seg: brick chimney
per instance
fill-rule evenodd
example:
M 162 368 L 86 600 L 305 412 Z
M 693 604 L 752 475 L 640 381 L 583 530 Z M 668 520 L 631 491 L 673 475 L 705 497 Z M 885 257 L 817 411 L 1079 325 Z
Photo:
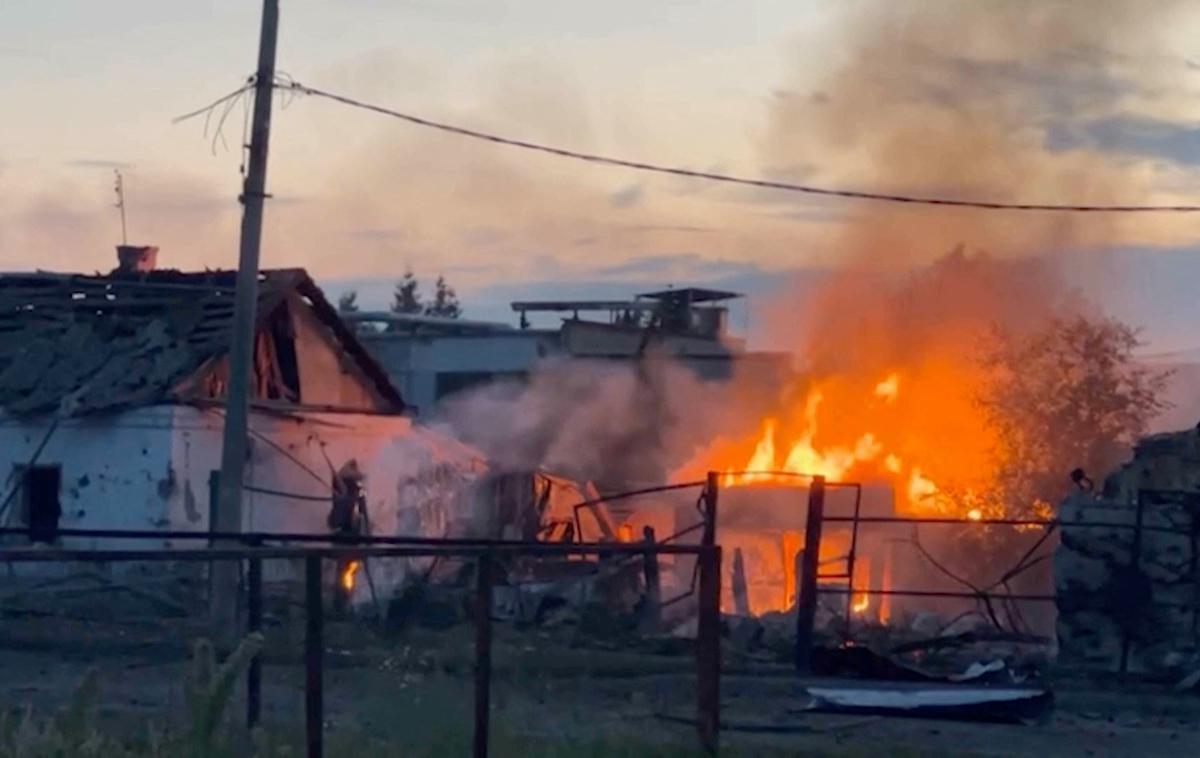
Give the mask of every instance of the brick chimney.
M 158 251 L 158 246 L 145 246 L 117 245 L 118 264 L 117 272 L 123 273 L 140 272 L 147 272 L 155 269 Z

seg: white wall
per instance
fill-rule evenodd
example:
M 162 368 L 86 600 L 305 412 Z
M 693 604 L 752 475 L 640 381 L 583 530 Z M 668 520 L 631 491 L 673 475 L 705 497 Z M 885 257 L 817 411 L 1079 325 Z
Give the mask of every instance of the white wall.
M 320 503 L 246 491 L 243 502 L 243 527 L 247 531 L 329 534 L 326 522 L 330 507 L 331 472 L 353 458 L 366 476 L 365 487 L 373 535 L 441 537 L 469 534 L 475 517 L 468 492 L 476 477 L 486 471 L 481 458 L 472 448 L 419 426 L 405 417 L 364 414 L 306 413 L 301 417 L 255 412 L 251 414 L 251 451 L 244 481 L 253 487 L 324 498 Z M 187 492 L 207 492 L 210 472 L 219 468 L 223 416 L 218 411 L 179 406 L 175 410 L 176 433 L 172 458 L 181 486 L 169 501 L 172 521 L 207 525 L 207 506 L 190 512 Z M 378 559 L 371 562 L 372 580 L 379 597 L 388 596 L 411 569 L 422 570 L 426 560 Z M 291 569 L 279 563 L 265 568 L 267 579 L 286 577 Z M 355 587 L 355 602 L 370 600 L 369 587 L 361 580 Z
M 376 533 L 442 536 L 429 516 L 418 518 L 422 510 L 438 510 L 437 523 L 470 519 L 471 514 L 456 510 L 468 499 L 451 497 L 484 470 L 481 457 L 467 446 L 414 424 L 411 419 L 397 416 L 333 413 L 306 413 L 301 417 L 255 412 L 251 414 L 251 452 L 244 481 L 250 486 L 328 499 L 332 472 L 354 457 L 365 476 L 368 508 Z M 169 501 L 173 522 L 207 525 L 207 491 L 210 472 L 219 468 L 223 416 L 218 411 L 179 406 L 174 409 L 176 433 L 173 443 L 172 461 L 181 485 Z M 247 491 L 243 503 L 243 527 L 248 531 L 284 531 L 325 534 L 329 503 L 302 501 Z M 203 507 L 190 507 L 187 491 L 204 492 Z
M 416 406 L 421 417 L 431 416 L 436 400 L 436 375 L 445 372 L 483 372 L 506 373 L 529 372 L 543 358 L 559 351 L 557 333 L 529 331 L 516 332 L 485 335 L 454 335 L 420 336 L 381 334 L 362 337 L 364 343 L 400 388 L 406 402 Z
M 469 447 L 424 428 L 403 417 L 365 414 L 323 413 L 295 417 L 257 412 L 251 413 L 251 452 L 244 481 L 254 487 L 325 498 L 317 503 L 246 491 L 243 509 L 244 530 L 326 534 L 331 484 L 330 462 L 335 469 L 354 457 L 366 478 L 365 487 L 374 534 L 439 537 L 470 532 L 474 516 L 468 491 L 475 478 L 485 470 L 481 457 Z M 52 435 L 38 462 L 62 466 L 62 528 L 208 531 L 209 519 L 209 476 L 220 467 L 223 415 L 219 410 L 163 405 L 99 417 L 64 421 Z M 49 427 L 48 421 L 22 422 L 7 419 L 0 424 L 0 471 L 9 472 L 16 463 L 27 463 Z M 204 546 L 205 541 L 161 540 L 141 542 L 72 538 L 61 541 L 64 546 L 100 548 L 139 546 Z M 375 569 L 381 592 L 402 578 L 406 564 Z M 3 522 L 18 514 L 15 502 Z
M 39 465 L 61 465 L 62 486 L 60 496 L 62 511 L 61 528 L 173 529 L 170 515 L 172 495 L 179 483 L 172 484 L 171 462 L 174 415 L 170 406 L 155 406 L 99 417 L 64 420 L 52 434 L 37 461 Z M 28 464 L 50 427 L 49 420 L 28 421 L 0 418 L 0 476 L 5 481 L 4 492 L 15 483 L 9 477 L 15 464 Z M 7 525 L 18 525 L 20 503 L 15 497 L 2 521 Z M 75 540 L 76 547 L 108 547 L 95 540 Z

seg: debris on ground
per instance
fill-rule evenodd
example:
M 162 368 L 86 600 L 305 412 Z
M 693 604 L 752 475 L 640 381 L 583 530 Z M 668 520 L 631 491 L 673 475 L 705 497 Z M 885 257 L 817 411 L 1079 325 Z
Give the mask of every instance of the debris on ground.
M 994 723 L 1030 723 L 1041 719 L 1049 714 L 1053 706 L 1053 695 L 1048 689 L 1037 687 L 999 687 L 928 683 L 877 682 L 847 684 L 843 686 L 811 686 L 804 689 L 813 699 L 807 709 L 815 711 L 975 721 Z

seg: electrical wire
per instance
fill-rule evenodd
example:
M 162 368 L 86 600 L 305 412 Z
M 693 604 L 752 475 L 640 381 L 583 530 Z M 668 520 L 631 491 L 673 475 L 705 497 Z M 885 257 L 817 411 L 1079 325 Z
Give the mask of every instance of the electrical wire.
M 250 77 L 242 86 L 223 96 L 217 99 L 205 106 L 172 119 L 172 123 L 180 123 L 202 115 L 210 115 L 215 109 L 229 101 L 248 91 L 254 87 L 254 77 Z
M 275 88 L 320 98 L 402 120 L 412 124 L 456 135 L 527 150 L 591 163 L 716 182 L 823 196 L 906 204 L 956 207 L 989 210 L 1106 213 L 1200 212 L 1200 205 L 1104 205 L 1003 202 L 920 196 L 814 186 L 681 168 L 584 152 L 516 139 L 433 120 L 365 102 L 343 95 L 307 86 L 289 78 L 275 80 Z

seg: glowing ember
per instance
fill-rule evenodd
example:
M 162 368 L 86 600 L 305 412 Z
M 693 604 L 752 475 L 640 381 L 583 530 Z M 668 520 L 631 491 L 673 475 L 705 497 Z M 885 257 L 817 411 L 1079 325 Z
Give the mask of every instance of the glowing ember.
M 349 592 L 353 590 L 355 583 L 355 577 L 361 562 L 357 560 L 353 560 L 347 563 L 340 576 L 340 583 L 344 591 Z
M 967 518 L 971 520 L 978 521 L 982 519 L 982 511 L 978 508 L 973 508 L 967 512 Z
M 855 597 L 851 606 L 851 611 L 856 614 L 861 615 L 870 607 L 870 596 L 866 594 L 860 594 Z

